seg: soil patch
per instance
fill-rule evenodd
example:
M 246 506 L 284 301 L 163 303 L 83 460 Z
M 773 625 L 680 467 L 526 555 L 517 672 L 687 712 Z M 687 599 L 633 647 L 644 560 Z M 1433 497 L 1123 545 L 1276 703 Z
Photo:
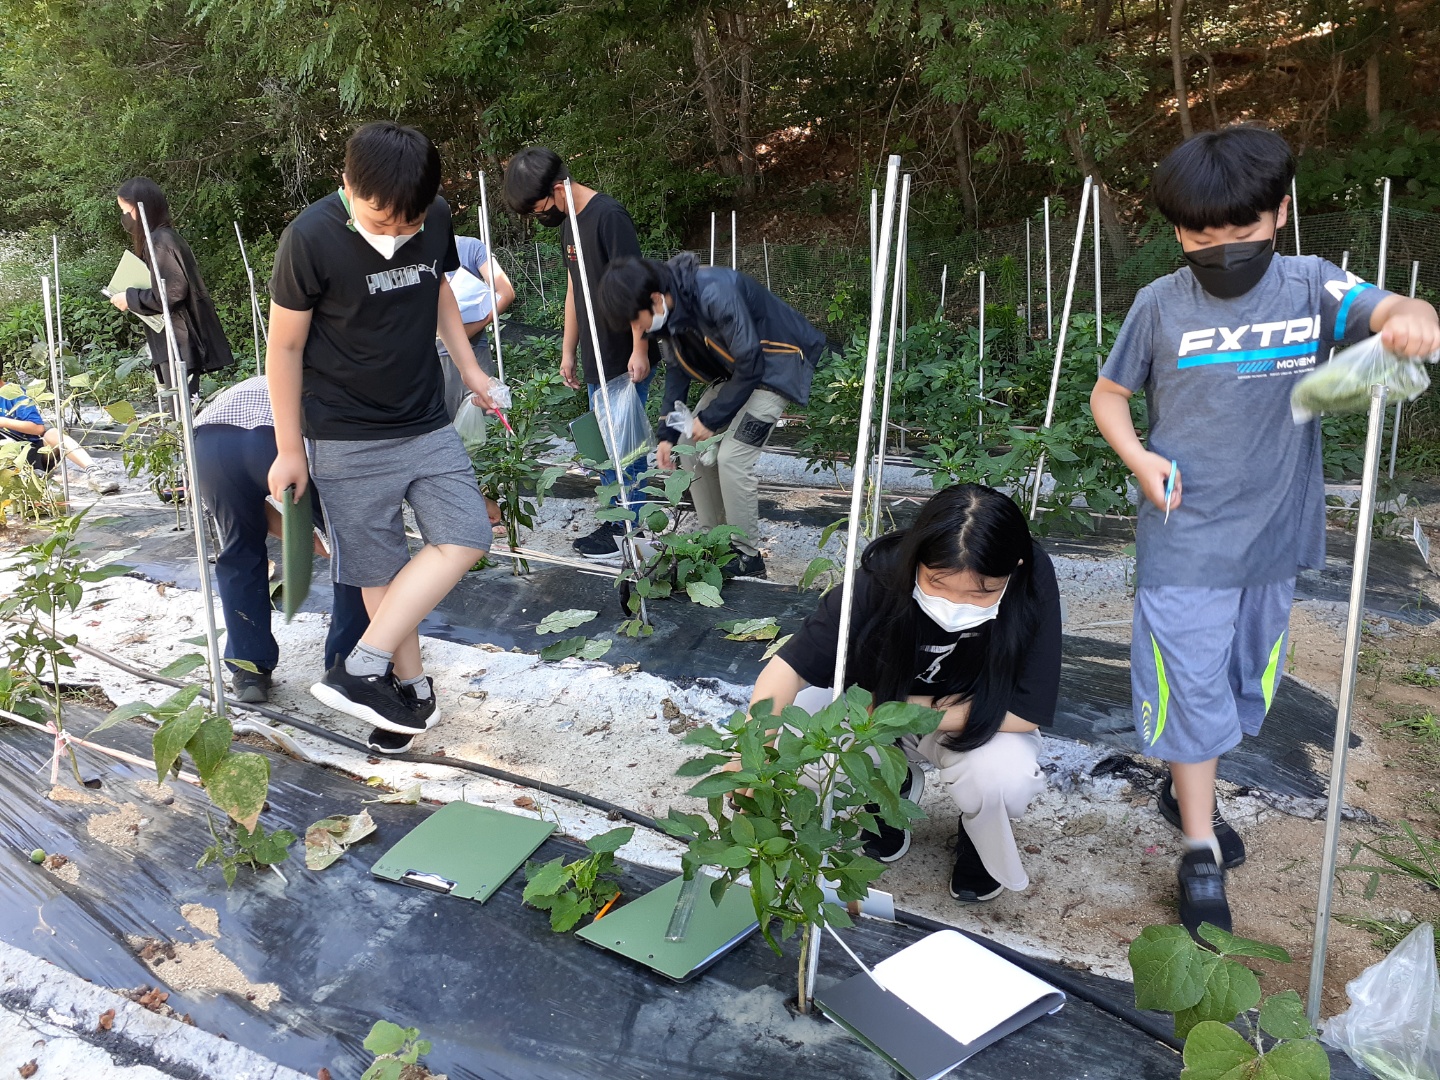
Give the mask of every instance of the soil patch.
M 111 812 L 90 818 L 86 823 L 87 830 L 92 838 L 111 846 L 124 849 L 134 849 L 137 845 L 138 834 L 146 820 L 133 804 L 124 804 Z
M 61 880 L 72 885 L 78 885 L 80 876 L 78 866 L 66 856 L 58 854 L 48 855 L 42 864 L 45 869 Z
M 219 937 L 218 914 L 214 909 L 200 904 L 192 903 L 181 906 L 180 911 L 183 918 L 201 932 L 211 937 Z
M 252 1002 L 262 1010 L 268 1010 L 280 997 L 279 988 L 273 983 L 251 984 L 233 961 L 218 950 L 212 941 L 176 944 L 127 934 L 126 939 L 141 960 L 174 991 L 206 991 L 231 994 Z

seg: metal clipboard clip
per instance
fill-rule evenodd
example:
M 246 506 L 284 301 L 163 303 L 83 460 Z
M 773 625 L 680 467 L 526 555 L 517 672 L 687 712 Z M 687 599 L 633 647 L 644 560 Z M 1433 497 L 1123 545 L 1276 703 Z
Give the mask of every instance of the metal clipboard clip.
M 445 894 L 452 892 L 456 883 L 437 874 L 412 870 L 407 870 L 400 878 L 401 883 Z

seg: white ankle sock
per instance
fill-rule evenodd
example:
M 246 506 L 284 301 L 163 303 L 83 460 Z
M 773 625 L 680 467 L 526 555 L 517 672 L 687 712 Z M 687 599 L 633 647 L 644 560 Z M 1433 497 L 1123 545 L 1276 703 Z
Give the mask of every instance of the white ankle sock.
M 431 683 L 426 675 L 422 674 L 414 678 L 400 680 L 401 685 L 412 689 L 419 700 L 428 699 L 431 695 Z
M 1183 838 L 1184 849 L 1188 852 L 1198 850 L 1207 850 L 1211 851 L 1217 864 L 1221 862 L 1220 844 L 1212 832 L 1208 837 L 1194 838 L 1187 836 Z

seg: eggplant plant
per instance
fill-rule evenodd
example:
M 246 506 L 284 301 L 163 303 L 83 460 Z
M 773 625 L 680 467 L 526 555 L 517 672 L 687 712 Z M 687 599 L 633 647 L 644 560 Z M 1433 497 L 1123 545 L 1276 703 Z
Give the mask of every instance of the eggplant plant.
M 876 832 L 880 821 L 901 829 L 923 816 L 918 806 L 898 794 L 909 768 L 897 741 L 905 735 L 925 735 L 936 728 L 941 714 L 929 708 L 896 701 L 874 706 L 871 694 L 856 685 L 814 715 L 792 705 L 776 716 L 769 700 L 736 712 L 723 727 L 696 727 L 684 739 L 708 752 L 682 765 L 677 775 L 701 778 L 686 794 L 706 801 L 707 813 L 689 813 L 672 808 L 660 824 L 670 835 L 689 841 L 681 862 L 687 879 L 707 865 L 720 871 L 710 890 L 716 900 L 744 877 L 749 880 L 756 915 L 766 942 L 780 955 L 783 941 L 801 933 L 797 1002 L 808 1012 L 813 988 L 807 985 L 807 957 L 823 927 L 852 925 L 843 903 L 861 900 L 886 867 L 863 854 L 862 830 Z M 826 898 L 827 886 L 839 902 Z

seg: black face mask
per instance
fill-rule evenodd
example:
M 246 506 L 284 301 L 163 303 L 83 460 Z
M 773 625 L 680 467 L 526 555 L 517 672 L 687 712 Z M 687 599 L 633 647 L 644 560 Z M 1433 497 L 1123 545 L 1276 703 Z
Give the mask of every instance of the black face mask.
M 140 226 L 138 221 L 135 215 L 128 211 L 123 211 L 121 215 L 122 224 L 126 231 L 132 234 L 138 233 Z
M 541 225 L 548 228 L 554 228 L 559 226 L 566 220 L 567 214 L 557 207 L 552 207 L 534 214 L 536 221 Z
M 1275 253 L 1275 238 L 1262 240 L 1225 244 L 1184 252 L 1185 261 L 1204 290 L 1215 297 L 1226 299 L 1236 298 L 1250 291 L 1264 276 Z

